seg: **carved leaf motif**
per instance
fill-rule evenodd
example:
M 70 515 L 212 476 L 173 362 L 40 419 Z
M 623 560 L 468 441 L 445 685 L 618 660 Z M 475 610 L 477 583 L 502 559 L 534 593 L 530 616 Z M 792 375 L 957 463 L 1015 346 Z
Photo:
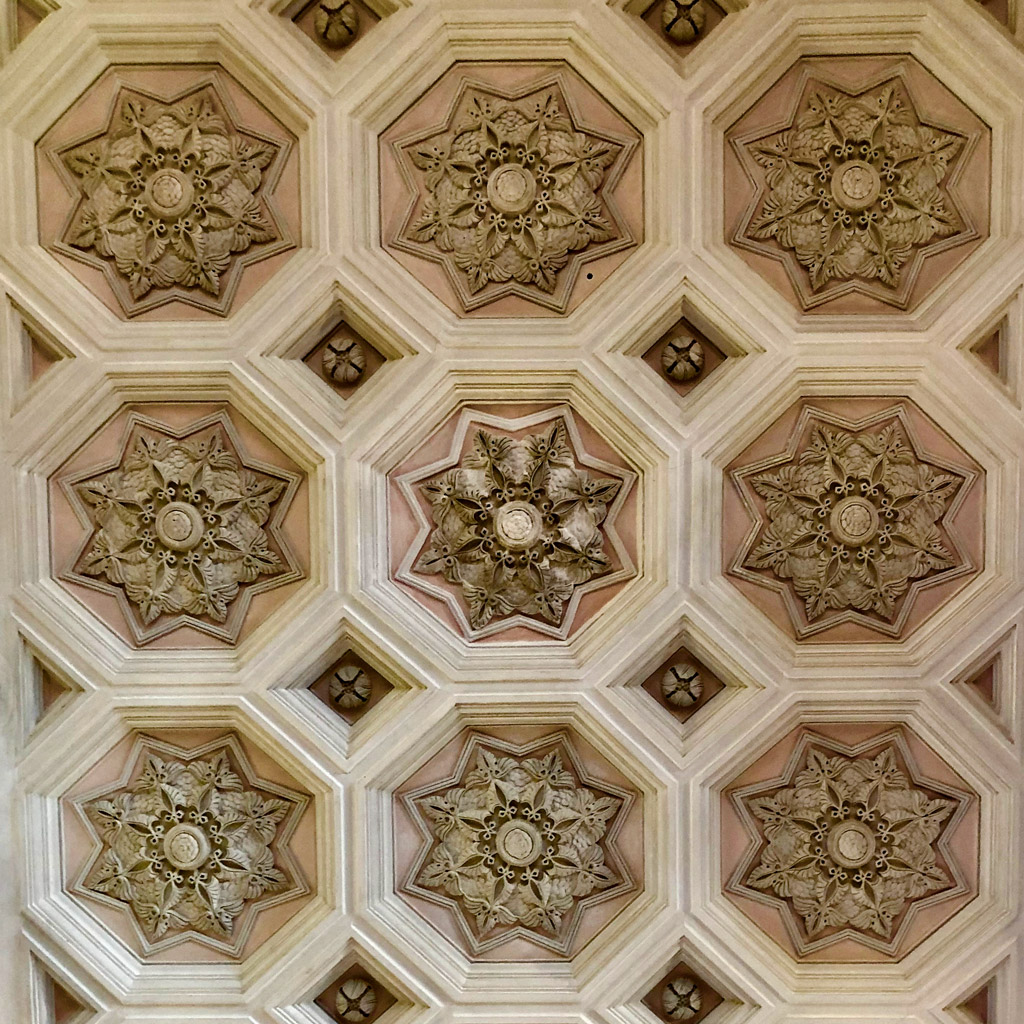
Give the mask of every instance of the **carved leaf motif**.
M 447 581 L 460 584 L 472 627 L 481 629 L 494 619 L 517 611 L 558 625 L 575 588 L 611 570 L 612 564 L 605 551 L 601 526 L 620 489 L 620 481 L 592 477 L 577 467 L 564 422 L 557 420 L 540 432 L 519 440 L 478 429 L 460 467 L 422 483 L 421 492 L 430 503 L 435 528 L 413 568 L 418 572 L 442 575 Z
M 116 120 L 101 137 L 63 153 L 64 166 L 77 181 L 83 197 L 64 241 L 108 260 L 125 280 L 133 302 L 144 299 L 153 289 L 194 288 L 219 297 L 222 276 L 231 264 L 232 255 L 279 238 L 278 228 L 267 219 L 260 198 L 265 185 L 264 174 L 279 153 L 279 146 L 243 136 L 214 109 L 212 86 L 202 86 L 194 99 L 169 106 L 154 100 L 126 97 Z
M 509 102 L 472 92 L 461 115 L 446 134 L 411 145 L 406 152 L 413 169 L 421 173 L 424 192 L 417 214 L 405 230 L 405 238 L 451 254 L 451 262 L 464 274 L 467 288 L 474 295 L 488 286 L 513 280 L 551 294 L 556 289 L 559 271 L 568 263 L 569 254 L 618 238 L 620 234 L 600 197 L 606 174 L 623 149 L 620 145 L 576 129 L 562 112 L 561 94 L 550 92 L 543 99 Z
M 944 187 L 951 165 L 963 150 L 964 137 L 923 125 L 895 79 L 862 96 L 851 96 L 826 86 L 810 94 L 792 127 L 746 144 L 750 156 L 763 172 L 766 191 L 743 231 L 748 238 L 761 241 L 772 239 L 807 269 L 812 291 L 822 291 L 834 280 L 876 280 L 893 289 L 900 287 L 901 271 L 915 250 L 964 230 Z

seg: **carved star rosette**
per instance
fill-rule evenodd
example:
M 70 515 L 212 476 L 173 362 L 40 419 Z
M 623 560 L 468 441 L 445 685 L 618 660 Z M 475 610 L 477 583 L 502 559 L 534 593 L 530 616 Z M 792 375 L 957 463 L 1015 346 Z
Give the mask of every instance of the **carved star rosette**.
M 301 480 L 297 473 L 247 457 L 230 417 L 222 410 L 178 430 L 135 412 L 127 418 L 119 456 L 111 461 L 60 480 L 61 490 L 88 533 L 59 578 L 114 596 L 135 642 L 142 645 L 185 626 L 232 644 L 237 641 L 249 604 L 256 595 L 303 578 L 303 573 L 281 526 Z
M 520 938 L 563 956 L 570 956 L 582 919 L 591 907 L 631 892 L 637 886 L 615 842 L 635 796 L 630 791 L 590 777 L 566 732 L 560 731 L 519 747 L 484 734 L 470 733 L 452 775 L 402 794 L 403 805 L 423 837 L 422 849 L 401 885 L 400 891 L 448 908 L 468 949 L 477 956 Z
M 460 414 L 448 455 L 427 466 L 397 476 L 397 488 L 418 524 L 417 535 L 398 567 L 395 579 L 445 603 L 466 638 L 474 641 L 519 626 L 562 640 L 570 635 L 581 599 L 593 590 L 618 584 L 635 575 L 634 562 L 615 525 L 637 476 L 629 470 L 587 454 L 572 411 L 562 406 L 517 419 L 494 417 L 469 408 Z
M 288 844 L 309 803 L 309 796 L 258 777 L 237 738 L 229 735 L 188 750 L 142 735 L 136 740 L 121 778 L 75 799 L 74 805 L 95 847 L 70 889 L 74 894 L 112 906 L 127 916 L 146 956 L 194 942 L 235 958 L 243 952 L 259 912 L 308 894 L 310 889 Z
M 744 540 L 730 558 L 729 574 L 780 594 L 798 640 L 814 636 L 844 623 L 853 623 L 889 637 L 902 637 L 917 596 L 925 589 L 950 583 L 976 572 L 978 567 L 955 522 L 980 475 L 975 470 L 924 450 L 906 405 L 897 405 L 855 421 L 812 406 L 803 408 L 783 452 L 730 470 L 729 477 L 752 524 Z
M 566 312 L 576 279 L 586 263 L 635 246 L 639 241 L 617 204 L 614 190 L 639 145 L 639 137 L 589 126 L 578 110 L 565 75 L 558 71 L 510 92 L 473 77 L 464 80 L 440 123 L 392 141 L 392 151 L 413 201 L 388 242 L 396 249 L 442 265 L 464 311 L 471 311 L 512 294 L 560 313 Z
M 733 244 L 781 262 L 804 309 L 812 309 L 849 293 L 861 293 L 901 309 L 908 308 L 913 287 L 926 258 L 978 239 L 979 228 L 958 192 L 957 183 L 979 140 L 979 132 L 950 126 L 922 113 L 906 70 L 900 65 L 857 90 L 848 89 L 817 70 L 805 70 L 796 89 L 797 98 L 787 117 L 770 127 L 731 137 L 730 141 L 756 192 L 731 240 Z
M 851 747 L 818 733 L 806 733 L 797 744 L 781 776 L 730 791 L 729 797 L 752 843 L 728 881 L 727 890 L 777 909 L 797 955 L 808 956 L 849 940 L 892 957 L 898 954 L 916 915 L 937 904 L 961 898 L 970 891 L 967 878 L 952 849 L 951 840 L 977 796 L 970 792 L 922 776 L 901 728 L 896 728 Z
M 160 95 L 135 87 L 121 86 L 114 97 L 105 128 L 48 153 L 62 181 L 77 200 L 51 249 L 101 270 L 127 317 L 131 317 L 177 301 L 222 315 L 228 313 L 244 267 L 294 248 L 295 241 L 274 203 L 274 192 L 293 144 L 285 137 L 273 137 L 241 123 L 227 91 L 216 74 L 201 79 L 175 95 Z

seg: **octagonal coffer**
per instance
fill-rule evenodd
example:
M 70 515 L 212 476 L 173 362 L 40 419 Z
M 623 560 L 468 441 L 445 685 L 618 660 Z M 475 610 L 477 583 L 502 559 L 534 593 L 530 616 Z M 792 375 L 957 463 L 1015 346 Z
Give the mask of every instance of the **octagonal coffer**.
M 643 239 L 642 141 L 639 132 L 564 62 L 457 63 L 380 137 L 382 238 L 388 251 L 457 315 L 514 316 L 556 315 L 570 312 L 606 278 Z
M 912 57 L 829 57 L 800 59 L 726 132 L 724 194 L 726 239 L 751 265 L 801 310 L 831 313 L 883 313 L 914 308 L 978 247 L 989 231 L 991 133 L 987 125 Z
M 984 559 L 984 471 L 909 400 L 851 399 L 806 399 L 796 403 L 729 465 L 726 475 L 723 523 L 724 557 L 730 580 L 783 630 L 800 640 L 832 641 L 903 639 L 980 572 Z
M 126 641 L 137 646 L 155 642 L 166 647 L 202 647 L 236 643 L 276 608 L 306 574 L 309 563 L 308 484 L 298 466 L 237 412 L 222 405 L 168 403 L 130 406 L 109 421 L 72 456 L 50 480 L 52 565 L 62 584 Z
M 726 895 L 758 926 L 796 959 L 819 962 L 878 962 L 903 958 L 976 896 L 979 878 L 979 798 L 956 772 L 904 724 L 817 724 L 793 730 L 731 782 L 722 795 L 722 852 Z
M 643 813 L 640 791 L 572 728 L 509 726 L 464 730 L 437 753 L 396 791 L 394 801 L 398 837 L 396 866 L 398 893 L 422 916 L 475 960 L 529 960 L 570 958 L 637 895 L 643 884 Z
M 390 476 L 390 520 L 393 578 L 420 602 L 469 639 L 550 636 L 566 638 L 582 626 L 635 573 L 637 515 L 634 472 L 580 416 L 567 407 L 469 407 L 450 419 Z
M 273 935 L 308 902 L 316 876 L 313 797 L 261 751 L 239 734 L 186 728 L 131 735 L 106 754 L 61 800 L 67 892 L 84 902 L 105 927 L 142 957 L 153 957 L 172 949 L 175 961 L 204 962 L 212 958 L 242 959 Z
M 252 295 L 287 260 L 300 240 L 298 151 L 295 136 L 219 66 L 151 66 L 135 65 L 109 68 L 55 123 L 37 144 L 40 243 L 118 316 L 178 319 L 227 314 Z

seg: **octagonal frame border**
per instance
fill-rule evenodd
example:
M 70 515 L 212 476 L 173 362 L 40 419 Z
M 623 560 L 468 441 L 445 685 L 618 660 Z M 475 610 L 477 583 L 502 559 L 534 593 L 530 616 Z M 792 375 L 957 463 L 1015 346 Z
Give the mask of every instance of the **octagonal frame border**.
M 1024 81 L 1018 53 L 981 10 L 968 14 L 961 0 L 909 0 L 895 13 L 881 0 L 841 0 L 825 5 L 809 0 L 778 0 L 776 4 L 750 6 L 735 33 L 734 47 L 745 37 L 752 48 L 770 53 L 770 60 L 727 77 L 712 78 L 713 68 L 701 68 L 693 100 L 703 116 L 693 128 L 696 182 L 713 191 L 716 198 L 699 216 L 693 244 L 722 275 L 743 282 L 754 301 L 801 338 L 811 339 L 819 332 L 894 332 L 903 340 L 913 340 L 950 309 L 965 311 L 969 305 L 966 296 L 975 293 L 985 272 L 1000 279 L 1019 258 L 1019 244 L 1012 239 L 1023 217 L 1018 168 L 1013 161 L 1024 132 L 1021 111 L 999 101 L 977 73 L 963 62 L 941 64 L 946 50 L 960 52 L 961 17 L 969 18 L 988 42 L 993 65 L 986 68 L 986 83 L 997 67 L 1008 81 Z M 976 250 L 894 324 L 891 314 L 805 313 L 731 249 L 725 224 L 721 188 L 721 160 L 727 143 L 726 132 L 778 78 L 803 57 L 901 54 L 911 57 L 963 102 L 992 132 L 990 233 Z
M 744 541 L 728 564 L 728 573 L 776 592 L 782 597 L 798 641 L 846 622 L 855 622 L 894 638 L 899 638 L 918 593 L 923 590 L 982 570 L 984 565 L 976 566 L 963 548 L 955 521 L 943 525 L 962 564 L 937 575 L 913 580 L 898 615 L 889 625 L 878 623 L 854 609 L 848 609 L 819 623 L 801 627 L 798 602 L 784 579 L 769 580 L 746 568 L 744 563 L 763 525 L 763 520 L 753 507 L 748 488 L 740 486 L 739 480 L 792 461 L 797 454 L 802 433 L 813 420 L 852 431 L 861 431 L 887 418 L 897 417 L 920 460 L 960 475 L 965 479 L 943 515 L 955 519 L 980 475 L 974 471 L 932 454 L 921 446 L 914 425 L 904 410 L 907 398 L 890 407 L 854 420 L 809 406 L 802 410 L 784 451 L 728 472 L 727 480 L 737 486 L 745 510 L 753 521 Z
M 224 1003 L 239 1005 L 288 949 L 301 944 L 305 936 L 332 914 L 339 900 L 331 869 L 336 819 L 334 784 L 321 774 L 320 766 L 283 746 L 277 731 L 248 700 L 215 698 L 184 707 L 165 702 L 117 696 L 109 691 L 85 698 L 96 710 L 103 709 L 104 730 L 65 717 L 51 736 L 74 745 L 83 757 L 75 763 L 62 757 L 61 748 L 49 753 L 36 745 L 22 760 L 17 787 L 26 856 L 24 907 L 25 920 L 66 951 L 122 1004 L 143 1004 L 204 980 L 196 993 L 199 1000 L 217 997 Z M 171 728 L 235 730 L 308 790 L 315 823 L 316 881 L 307 880 L 307 902 L 281 929 L 240 960 L 233 962 L 191 963 L 148 963 L 103 925 L 71 891 L 73 881 L 65 878 L 64 857 L 53 853 L 61 841 L 60 802 L 67 791 L 116 744 L 135 733 Z M 34 846 L 40 855 L 30 855 Z
M 585 594 L 634 578 L 638 572 L 615 527 L 615 519 L 638 481 L 639 475 L 631 469 L 623 469 L 588 453 L 579 434 L 572 408 L 566 403 L 513 419 L 480 412 L 467 405 L 462 406 L 457 415 L 455 436 L 447 454 L 428 465 L 397 476 L 395 482 L 418 523 L 417 535 L 399 565 L 393 578 L 443 601 L 461 626 L 464 638 L 471 641 L 498 634 L 517 625 L 560 640 L 567 639 L 580 601 Z M 549 626 L 520 612 L 490 625 L 478 628 L 471 627 L 459 600 L 446 590 L 413 575 L 413 565 L 420 555 L 432 529 L 412 490 L 414 485 L 442 472 L 459 466 L 459 456 L 471 426 L 476 423 L 511 432 L 530 428 L 559 418 L 566 426 L 576 457 L 581 465 L 603 472 L 620 480 L 621 485 L 602 524 L 612 548 L 621 563 L 621 569 L 594 577 L 586 583 L 575 586 L 559 626 Z

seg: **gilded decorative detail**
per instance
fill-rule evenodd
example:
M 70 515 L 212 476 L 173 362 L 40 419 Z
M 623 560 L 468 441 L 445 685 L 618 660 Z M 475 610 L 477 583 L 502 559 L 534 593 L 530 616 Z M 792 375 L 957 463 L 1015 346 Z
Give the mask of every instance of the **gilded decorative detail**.
M 782 779 L 748 785 L 731 796 L 758 837 L 756 851 L 734 875 L 729 887 L 735 891 L 762 893 L 784 907 L 788 929 L 802 953 L 848 938 L 892 953 L 914 909 L 965 892 L 962 872 L 948 848 L 948 838 L 966 809 L 970 794 L 920 778 L 902 734 L 895 731 L 854 751 L 810 733 L 795 751 Z
M 419 576 L 440 576 L 458 594 L 471 636 L 521 620 L 560 631 L 567 626 L 575 600 L 582 590 L 620 576 L 629 559 L 619 548 L 613 522 L 632 481 L 632 475 L 609 465 L 585 459 L 566 415 L 540 421 L 538 430 L 523 437 L 466 423 L 463 429 L 472 439 L 454 466 L 418 479 L 417 488 L 430 511 L 431 525 L 428 541 L 409 568 Z M 581 464 L 584 460 L 609 474 L 593 475 Z
M 630 793 L 588 780 L 567 737 L 559 733 L 522 751 L 483 736 L 474 736 L 465 747 L 456 778 L 406 796 L 406 802 L 429 841 L 407 884 L 414 891 L 432 893 L 451 907 L 477 953 L 520 936 L 559 952 L 566 952 L 581 914 L 589 904 L 633 887 L 629 872 L 616 853 L 613 837 L 631 801 Z
M 218 313 L 226 312 L 231 297 L 228 282 L 242 264 L 291 246 L 269 200 L 290 144 L 282 139 L 274 140 L 238 126 L 217 86 L 206 82 L 176 100 L 161 100 L 136 90 L 123 89 L 106 128 L 96 136 L 55 154 L 76 187 L 80 197 L 60 241 L 105 269 L 126 314 L 130 316 L 176 298 Z
M 78 883 L 82 891 L 103 896 L 128 908 L 150 953 L 192 939 L 224 951 L 236 954 L 244 943 L 254 908 L 304 893 L 307 889 L 298 868 L 282 850 L 309 798 L 256 779 L 238 743 L 229 738 L 195 751 L 181 751 L 142 737 L 128 777 L 91 799 L 79 801 L 80 809 L 100 847 Z
M 134 423 L 116 466 L 66 483 L 87 515 L 92 533 L 74 564 L 72 579 L 99 581 L 119 593 L 141 625 L 141 640 L 186 624 L 231 641 L 237 632 L 247 591 L 294 580 L 299 573 L 284 543 L 271 536 L 283 517 L 298 481 L 292 473 L 241 458 L 229 422 L 223 416 L 197 422 L 180 435 L 157 424 Z

